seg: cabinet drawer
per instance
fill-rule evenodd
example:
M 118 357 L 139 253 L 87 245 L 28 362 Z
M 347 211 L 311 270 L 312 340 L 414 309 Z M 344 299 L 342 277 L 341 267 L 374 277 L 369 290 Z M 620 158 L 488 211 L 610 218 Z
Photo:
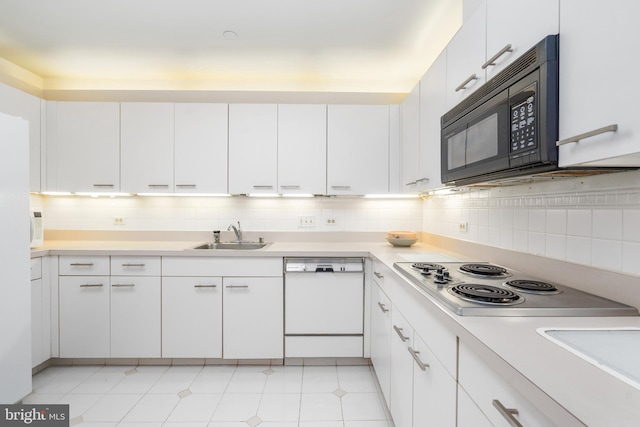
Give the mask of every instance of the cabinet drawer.
M 182 277 L 187 276 L 222 276 L 231 277 L 235 276 L 250 277 L 282 277 L 283 273 L 283 262 L 282 258 L 217 257 L 162 257 L 162 275 Z
M 294 357 L 298 358 L 305 357 L 363 357 L 363 336 L 287 336 L 285 339 L 285 357 Z
M 110 271 L 110 261 L 108 256 L 59 256 L 59 275 L 63 276 L 84 275 L 109 275 Z
M 30 261 L 30 266 L 31 280 L 41 279 L 42 275 L 42 262 L 41 258 L 32 258 Z
M 118 256 L 111 256 L 111 275 L 116 276 L 160 276 L 161 272 L 161 257 L 140 257 Z
M 391 295 L 391 291 L 393 286 L 394 280 L 394 274 L 391 269 L 379 260 L 373 259 L 372 264 L 372 280 L 377 283 L 382 290 L 388 295 Z

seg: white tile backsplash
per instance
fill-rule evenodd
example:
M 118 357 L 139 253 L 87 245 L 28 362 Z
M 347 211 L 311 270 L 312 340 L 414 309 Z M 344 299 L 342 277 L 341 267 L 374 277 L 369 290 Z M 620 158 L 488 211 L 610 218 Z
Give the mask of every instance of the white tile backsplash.
M 522 185 L 476 189 L 445 194 L 432 195 L 424 200 L 423 231 L 469 241 L 625 273 L 640 275 L 640 187 L 640 171 L 627 172 L 585 177 L 543 181 Z M 465 218 L 465 211 L 469 221 L 469 230 L 465 233 L 460 232 L 455 222 L 457 218 Z

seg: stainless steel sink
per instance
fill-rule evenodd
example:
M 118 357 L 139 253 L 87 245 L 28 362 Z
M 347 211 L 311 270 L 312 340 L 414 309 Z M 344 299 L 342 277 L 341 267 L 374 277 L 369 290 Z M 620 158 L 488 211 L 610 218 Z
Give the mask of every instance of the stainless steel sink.
M 212 242 L 208 242 L 196 246 L 191 249 L 198 250 L 254 250 L 261 249 L 271 244 L 270 243 L 260 242 L 222 242 L 218 243 Z

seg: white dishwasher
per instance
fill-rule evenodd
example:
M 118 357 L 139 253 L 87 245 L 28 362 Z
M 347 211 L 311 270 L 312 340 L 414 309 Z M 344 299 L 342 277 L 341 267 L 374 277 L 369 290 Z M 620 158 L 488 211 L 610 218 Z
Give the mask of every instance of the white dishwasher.
M 312 357 L 363 357 L 364 303 L 364 258 L 284 258 L 285 314 L 285 357 L 293 358 Z

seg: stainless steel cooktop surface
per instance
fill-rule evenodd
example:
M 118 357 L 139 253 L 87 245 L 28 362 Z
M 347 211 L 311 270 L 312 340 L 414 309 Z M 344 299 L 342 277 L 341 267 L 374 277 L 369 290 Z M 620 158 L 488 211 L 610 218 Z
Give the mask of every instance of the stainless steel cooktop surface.
M 634 316 L 640 315 L 636 308 L 552 282 L 544 281 L 501 266 L 485 262 L 464 263 L 460 262 L 397 262 L 393 266 L 413 283 L 458 315 L 473 316 Z

